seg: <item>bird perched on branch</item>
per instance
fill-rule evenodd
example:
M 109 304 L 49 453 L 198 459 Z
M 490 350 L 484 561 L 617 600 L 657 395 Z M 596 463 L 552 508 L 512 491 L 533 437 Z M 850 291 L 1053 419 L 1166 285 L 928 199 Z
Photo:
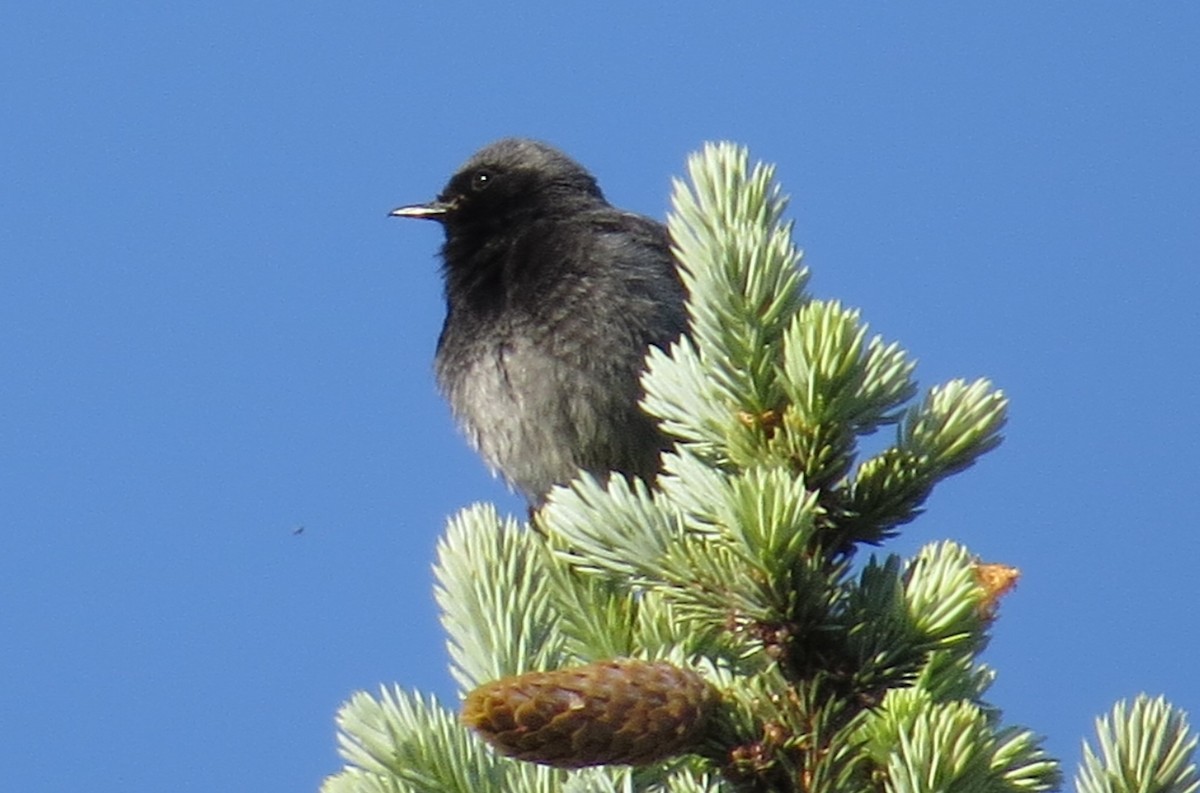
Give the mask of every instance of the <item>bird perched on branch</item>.
M 603 477 L 611 472 L 652 480 L 660 467 L 660 453 L 668 444 L 653 420 L 640 409 L 640 378 L 650 346 L 665 348 L 686 330 L 685 293 L 676 268 L 666 227 L 656 221 L 609 205 L 592 174 L 557 149 L 536 141 L 512 138 L 493 143 L 473 155 L 432 202 L 393 209 L 391 216 L 435 220 L 444 226 L 443 269 L 447 314 L 438 344 L 435 365 L 438 384 L 471 442 L 488 464 L 537 507 L 554 485 L 571 481 L 581 469 Z

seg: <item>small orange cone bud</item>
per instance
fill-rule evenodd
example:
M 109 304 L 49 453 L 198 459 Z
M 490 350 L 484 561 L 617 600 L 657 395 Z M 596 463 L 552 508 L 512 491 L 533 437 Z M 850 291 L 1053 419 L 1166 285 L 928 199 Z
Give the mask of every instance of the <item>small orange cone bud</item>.
M 625 659 L 594 663 L 570 669 L 522 674 L 490 682 L 472 691 L 464 701 L 460 719 L 502 754 L 526 761 L 567 768 L 606 764 L 646 765 L 686 752 L 699 737 L 717 694 L 700 675 L 667 663 Z
M 998 563 L 977 563 L 973 566 L 976 579 L 984 591 L 984 599 L 980 605 L 981 614 L 986 619 L 994 618 L 1000 599 L 1016 587 L 1020 574 L 1017 568 Z

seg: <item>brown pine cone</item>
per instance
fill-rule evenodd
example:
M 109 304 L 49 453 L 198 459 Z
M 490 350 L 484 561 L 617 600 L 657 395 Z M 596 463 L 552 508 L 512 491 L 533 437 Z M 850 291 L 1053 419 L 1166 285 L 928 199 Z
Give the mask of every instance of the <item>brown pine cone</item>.
M 646 765 L 683 753 L 697 741 L 717 696 L 715 691 L 700 675 L 667 663 L 623 659 L 595 663 L 564 670 L 528 673 L 491 682 L 472 690 L 463 703 L 461 719 L 501 753 L 522 760 L 566 768 L 606 764 Z

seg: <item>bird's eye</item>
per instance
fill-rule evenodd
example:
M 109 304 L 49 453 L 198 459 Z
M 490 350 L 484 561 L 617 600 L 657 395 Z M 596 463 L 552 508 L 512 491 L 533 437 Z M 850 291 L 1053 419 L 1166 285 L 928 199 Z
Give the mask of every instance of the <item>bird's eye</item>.
M 491 173 L 485 170 L 481 170 L 476 172 L 472 175 L 471 186 L 474 191 L 479 192 L 487 188 L 493 179 Z

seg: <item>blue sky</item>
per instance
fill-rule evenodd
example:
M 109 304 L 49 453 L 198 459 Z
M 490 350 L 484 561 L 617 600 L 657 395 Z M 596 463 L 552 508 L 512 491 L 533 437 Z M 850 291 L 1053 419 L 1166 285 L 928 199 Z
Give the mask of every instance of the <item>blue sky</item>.
M 334 710 L 354 691 L 391 683 L 452 695 L 430 584 L 434 547 L 446 516 L 479 499 L 522 508 L 465 448 L 433 386 L 431 360 L 442 313 L 435 226 L 387 219 L 387 209 L 431 197 L 473 149 L 513 133 L 555 142 L 593 170 L 613 203 L 661 218 L 686 155 L 707 140 L 734 139 L 777 166 L 818 295 L 860 307 L 873 329 L 915 354 L 924 387 L 957 376 L 991 376 L 1013 399 L 1005 445 L 941 487 L 891 550 L 905 553 L 947 536 L 1025 572 L 1019 589 L 1005 601 L 987 659 L 1000 673 L 991 698 L 1014 721 L 1037 729 L 1071 772 L 1093 717 L 1136 692 L 1164 693 L 1200 721 L 1200 685 L 1196 673 L 1200 548 L 1200 373 L 1200 222 L 1200 6 L 1186 4 L 1013 2 L 998 5 L 761 3 L 703 8 L 622 2 L 574 7 L 557 3 L 156 4 L 10 3 L 0 14 L 0 762 L 8 790 L 312 790 L 336 768 Z

